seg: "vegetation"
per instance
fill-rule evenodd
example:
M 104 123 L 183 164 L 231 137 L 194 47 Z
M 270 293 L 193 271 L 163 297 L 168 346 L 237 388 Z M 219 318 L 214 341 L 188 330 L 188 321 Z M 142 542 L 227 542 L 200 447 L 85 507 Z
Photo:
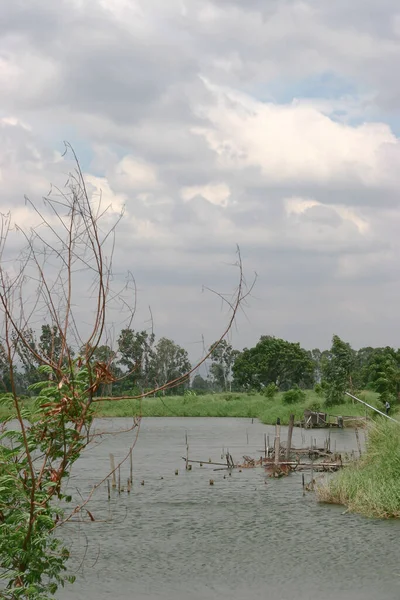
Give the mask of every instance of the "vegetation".
M 186 374 L 193 371 L 187 351 L 172 340 L 164 337 L 157 339 L 153 331 L 136 331 L 129 325 L 120 331 L 115 350 L 105 343 L 90 349 L 90 361 L 93 366 L 98 362 L 106 364 L 111 377 L 107 385 L 101 384 L 94 396 L 123 397 L 127 395 L 146 396 L 152 389 L 163 387 L 162 396 L 185 394 L 190 389 L 198 395 L 223 392 L 258 392 L 272 399 L 277 392 L 287 392 L 293 389 L 302 390 L 314 390 L 321 399 L 320 406 L 326 410 L 346 402 L 345 391 L 360 393 L 360 389 L 379 393 L 380 409 L 387 400 L 395 409 L 400 393 L 400 351 L 390 347 L 380 348 L 365 347 L 357 351 L 334 334 L 330 350 L 314 349 L 308 352 L 298 344 L 263 334 L 256 346 L 237 351 L 225 339 L 210 346 L 206 363 L 207 377 L 197 372 L 191 381 Z M 43 324 L 38 339 L 32 328 L 24 328 L 24 343 L 17 337 L 13 342 L 18 361 L 14 366 L 14 385 L 19 395 L 33 395 L 31 385 L 44 378 L 38 371 L 37 353 L 52 353 L 56 359 L 62 346 L 62 336 L 55 325 Z M 5 392 L 12 392 L 6 349 L 0 338 L 0 382 Z M 286 402 L 302 402 L 298 391 L 298 401 L 292 393 L 284 397 Z M 86 351 L 69 346 L 68 350 L 72 357 Z M 175 381 L 174 386 L 165 386 L 168 381 Z
M 366 451 L 359 462 L 354 463 L 318 486 L 317 492 L 319 501 L 345 505 L 350 511 L 355 512 L 371 517 L 385 518 L 400 517 L 400 425 L 379 417 L 379 420 L 371 425 L 369 431 Z
M 285 393 L 278 392 L 271 398 L 259 393 L 240 393 L 194 394 L 190 392 L 184 395 L 148 397 L 144 399 L 112 401 L 100 401 L 95 403 L 94 410 L 94 416 L 103 417 L 131 417 L 139 414 L 145 417 L 225 417 L 256 418 L 266 424 L 274 424 L 278 416 L 283 424 L 288 424 L 290 414 L 295 414 L 296 419 L 300 419 L 305 409 L 316 410 L 324 410 L 323 403 L 318 395 L 313 390 L 307 390 L 301 400 L 293 404 L 286 404 L 283 399 Z M 351 402 L 330 407 L 329 413 L 333 415 L 345 414 L 351 416 L 365 416 L 365 409 L 363 405 Z M 12 404 L 6 404 L 0 401 L 0 419 L 13 416 Z M 377 394 L 369 392 L 362 395 L 366 401 L 374 405 L 379 404 Z M 35 403 L 33 399 L 25 399 L 24 404 L 24 409 L 27 416 L 31 415 Z

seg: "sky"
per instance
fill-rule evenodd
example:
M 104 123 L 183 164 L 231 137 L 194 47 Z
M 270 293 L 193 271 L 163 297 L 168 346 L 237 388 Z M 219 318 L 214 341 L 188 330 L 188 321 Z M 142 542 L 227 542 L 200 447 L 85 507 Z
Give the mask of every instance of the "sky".
M 62 186 L 71 165 L 61 157 L 67 139 L 78 154 L 91 197 L 101 195 L 117 211 L 125 205 L 125 215 L 118 231 L 114 266 L 116 280 L 129 270 L 135 275 L 138 292 L 137 330 L 148 326 L 150 305 L 157 335 L 170 337 L 186 347 L 194 360 L 222 333 L 229 315 L 226 304 L 203 286 L 222 294 L 232 294 L 238 282 L 236 249 L 239 244 L 247 282 L 257 273 L 257 284 L 240 313 L 230 338 L 237 349 L 253 345 L 266 333 L 299 342 L 307 348 L 328 348 L 334 332 L 357 348 L 367 345 L 399 345 L 400 303 L 400 78 L 400 4 L 395 0 L 195 0 L 0 0 L 0 211 L 11 210 L 16 224 L 29 228 L 33 218 L 24 202 L 24 193 L 36 202 L 48 193 L 50 183 Z M 84 324 L 86 305 L 76 307 Z

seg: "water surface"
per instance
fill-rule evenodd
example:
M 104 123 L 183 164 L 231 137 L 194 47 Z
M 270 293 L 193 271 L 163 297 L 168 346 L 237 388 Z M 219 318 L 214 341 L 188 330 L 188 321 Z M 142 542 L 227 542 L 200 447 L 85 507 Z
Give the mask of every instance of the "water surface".
M 277 480 L 267 479 L 261 469 L 235 471 L 230 478 L 225 471 L 213 471 L 213 467 L 194 465 L 191 472 L 184 471 L 185 432 L 188 433 L 191 459 L 220 461 L 222 448 L 228 448 L 236 461 L 243 455 L 259 456 L 264 444 L 264 432 L 269 433 L 272 444 L 274 428 L 244 419 L 184 418 L 152 418 L 143 420 L 134 455 L 134 483 L 131 495 L 113 493 L 109 504 L 106 485 L 99 489 L 88 507 L 98 521 L 86 524 L 70 523 L 64 527 L 63 534 L 72 552 L 71 568 L 77 572 L 77 582 L 58 595 L 62 600 L 126 600 L 209 600 L 213 599 L 332 600 L 398 600 L 400 596 L 400 567 L 398 557 L 400 533 L 400 522 L 371 520 L 345 513 L 343 508 L 317 504 L 312 494 L 303 495 L 299 473 Z M 121 459 L 128 448 L 132 434 L 123 434 L 116 436 L 105 436 L 77 463 L 70 485 L 75 494 L 79 491 L 83 495 L 109 471 L 109 452 Z M 349 452 L 357 447 L 354 431 L 345 430 L 331 432 L 332 443 Z M 97 431 L 127 426 L 128 419 L 97 420 Z M 322 444 L 327 432 L 312 431 L 312 437 Z M 295 430 L 292 444 L 302 446 L 300 431 Z M 129 475 L 129 464 L 122 468 L 123 482 Z M 287 436 L 282 427 L 282 440 Z M 214 486 L 209 485 L 210 478 L 214 479 Z M 306 433 L 308 444 L 311 433 Z

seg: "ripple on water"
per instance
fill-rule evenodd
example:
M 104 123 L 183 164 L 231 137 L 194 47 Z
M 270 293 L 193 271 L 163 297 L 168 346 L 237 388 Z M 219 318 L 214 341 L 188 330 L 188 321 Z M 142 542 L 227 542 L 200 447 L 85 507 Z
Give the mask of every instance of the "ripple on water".
M 302 497 L 301 476 L 297 474 L 278 480 L 265 479 L 260 470 L 244 470 L 224 479 L 224 471 L 213 472 L 211 466 L 195 466 L 188 474 L 182 469 L 185 431 L 189 434 L 190 454 L 195 459 L 220 461 L 222 447 L 228 448 L 236 460 L 244 454 L 256 455 L 263 446 L 264 431 L 273 436 L 273 429 L 242 419 L 170 419 L 145 419 L 134 455 L 134 487 L 131 494 L 114 495 L 109 506 L 105 487 L 98 492 L 89 505 L 96 518 L 108 520 L 87 525 L 69 524 L 62 532 L 72 550 L 73 564 L 78 565 L 86 554 L 75 585 L 60 593 L 62 599 L 108 600 L 111 596 L 116 600 L 131 598 L 138 600 L 193 600 L 270 598 L 274 600 L 396 600 L 400 597 L 400 570 L 397 557 L 400 523 L 370 520 L 354 515 L 344 515 L 342 508 L 318 505 L 311 494 Z M 108 437 L 85 455 L 76 466 L 70 487 L 85 490 L 107 473 L 109 452 L 121 458 L 129 443 L 129 435 Z M 337 448 L 354 449 L 356 444 L 353 431 L 331 432 L 331 440 L 337 439 Z M 325 438 L 325 432 L 318 431 L 312 434 L 319 442 Z M 294 444 L 301 445 L 300 432 L 295 430 Z M 128 474 L 128 467 L 124 467 L 124 482 Z M 216 481 L 213 487 L 208 484 L 211 477 Z M 180 471 L 177 478 L 174 473 L 177 467 Z

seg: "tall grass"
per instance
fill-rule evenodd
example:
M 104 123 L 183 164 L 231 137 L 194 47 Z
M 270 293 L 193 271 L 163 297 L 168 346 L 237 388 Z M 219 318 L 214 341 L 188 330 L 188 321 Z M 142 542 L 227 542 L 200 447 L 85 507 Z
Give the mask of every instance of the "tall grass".
M 283 402 L 283 395 L 279 393 L 271 399 L 259 394 L 231 393 L 210 394 L 199 396 L 171 396 L 163 398 L 145 398 L 141 404 L 141 414 L 146 417 L 167 417 L 171 416 L 184 417 L 230 417 L 257 418 L 265 424 L 275 423 L 277 418 L 280 418 L 282 425 L 288 424 L 290 415 L 294 413 L 297 420 L 301 419 L 306 408 L 319 409 L 323 410 L 323 400 L 314 391 L 307 391 L 306 398 L 303 402 L 288 405 Z M 140 401 L 122 401 L 118 402 L 107 401 L 99 403 L 96 407 L 96 416 L 129 416 L 140 413 Z M 365 408 L 359 403 L 350 403 L 329 408 L 329 413 L 353 416 L 365 415 Z M 369 394 L 368 401 L 374 404 L 376 400 L 376 394 Z
M 359 462 L 348 467 L 332 478 L 326 480 L 317 487 L 317 495 L 320 501 L 344 505 L 352 512 L 356 512 L 369 517 L 388 518 L 400 518 L 400 425 L 381 418 L 376 422 L 370 425 L 366 452 Z

